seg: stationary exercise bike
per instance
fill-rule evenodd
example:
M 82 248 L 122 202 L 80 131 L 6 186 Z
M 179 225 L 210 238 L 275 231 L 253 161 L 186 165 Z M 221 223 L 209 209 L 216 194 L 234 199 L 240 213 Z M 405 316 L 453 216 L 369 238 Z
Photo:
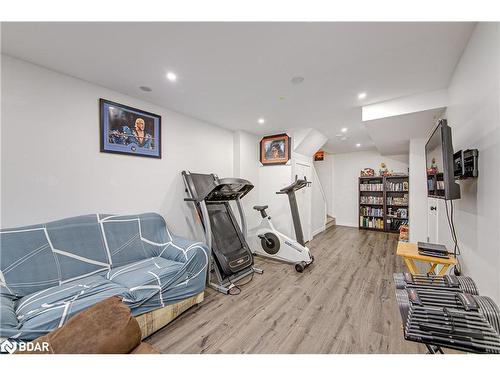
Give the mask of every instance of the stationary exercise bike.
M 275 194 L 285 194 L 288 196 L 296 238 L 298 240 L 293 240 L 275 229 L 270 216 L 265 212 L 269 205 L 257 206 L 252 207 L 260 212 L 262 219 L 261 224 L 251 230 L 248 240 L 249 246 L 254 254 L 278 260 L 284 262 L 294 264 L 296 272 L 301 272 L 313 262 L 314 258 L 311 254 L 309 249 L 305 245 L 295 193 L 294 192 L 311 184 L 304 176 L 304 179 L 298 179 L 293 183 Z

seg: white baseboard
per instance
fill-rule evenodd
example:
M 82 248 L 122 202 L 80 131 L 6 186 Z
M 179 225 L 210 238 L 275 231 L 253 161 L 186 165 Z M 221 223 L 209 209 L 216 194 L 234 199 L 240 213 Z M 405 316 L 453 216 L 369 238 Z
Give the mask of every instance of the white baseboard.
M 319 228 L 312 232 L 312 236 L 313 238 L 317 235 L 321 233 L 326 230 L 326 226 L 324 224 L 323 226 Z

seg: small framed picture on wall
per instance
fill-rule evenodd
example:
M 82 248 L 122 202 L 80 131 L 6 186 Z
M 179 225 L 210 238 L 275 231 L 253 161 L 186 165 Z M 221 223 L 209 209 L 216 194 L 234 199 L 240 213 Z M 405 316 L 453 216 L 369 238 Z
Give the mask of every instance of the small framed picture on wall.
M 264 137 L 260 142 L 260 162 L 264 165 L 274 165 L 285 164 L 289 161 L 291 153 L 291 147 L 290 143 L 291 139 L 287 134 L 278 134 Z
M 320 150 L 318 151 L 314 154 L 314 161 L 324 161 L 324 151 Z
M 100 151 L 104 152 L 147 157 L 157 158 L 161 158 L 161 116 L 155 114 L 103 99 L 100 99 Z

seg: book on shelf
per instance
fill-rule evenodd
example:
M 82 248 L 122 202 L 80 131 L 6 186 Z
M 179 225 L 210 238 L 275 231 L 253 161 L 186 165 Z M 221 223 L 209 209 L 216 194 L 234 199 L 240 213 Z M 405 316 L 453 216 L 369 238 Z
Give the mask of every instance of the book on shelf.
M 398 219 L 392 218 L 386 220 L 387 225 L 387 229 L 391 231 L 399 231 L 401 226 L 407 226 L 408 224 L 408 220 L 406 219 Z
M 364 206 L 360 207 L 360 215 L 367 216 L 382 217 L 383 215 L 383 209 L 381 208 L 376 208 L 368 206 Z
M 360 191 L 383 191 L 383 184 L 381 183 L 373 183 L 375 184 L 367 183 L 363 183 L 359 185 L 360 187 Z
M 391 218 L 398 218 L 407 219 L 408 217 L 408 209 L 406 208 L 399 208 L 395 209 L 394 207 L 388 207 L 387 212 L 387 216 Z
M 404 206 L 408 205 L 408 194 L 404 194 L 402 197 L 398 197 L 390 196 L 387 197 L 387 205 L 397 205 Z
M 381 196 L 361 196 L 360 199 L 360 203 L 363 204 L 375 204 L 382 205 L 383 203 L 383 197 Z
M 445 187 L 444 182 L 443 180 L 437 180 L 433 178 L 428 178 L 427 182 L 429 191 L 438 190 L 444 190 Z
M 383 219 L 379 218 L 360 216 L 360 227 L 363 228 L 384 229 L 384 223 Z
M 428 190 L 431 191 L 435 190 L 435 180 L 433 179 L 428 179 L 427 182 L 428 186 Z
M 387 181 L 386 184 L 386 189 L 387 191 L 396 192 L 404 192 L 408 191 L 408 183 L 407 181 L 399 182 Z

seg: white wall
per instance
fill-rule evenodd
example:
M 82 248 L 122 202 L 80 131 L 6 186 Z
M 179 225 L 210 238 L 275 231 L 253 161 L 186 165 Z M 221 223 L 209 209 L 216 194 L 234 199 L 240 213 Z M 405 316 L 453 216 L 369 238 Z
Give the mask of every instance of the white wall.
M 500 205 L 499 191 L 500 181 L 500 56 L 500 27 L 498 23 L 478 23 L 453 75 L 449 88 L 449 96 L 450 104 L 447 111 L 448 124 L 452 127 L 454 150 L 473 148 L 479 149 L 479 178 L 461 181 L 461 199 L 455 201 L 455 222 L 462 255 L 462 267 L 464 274 L 471 276 L 477 283 L 481 294 L 488 295 L 500 304 L 500 223 L 499 219 Z M 444 243 L 451 247 L 451 240 L 445 214 L 443 201 L 440 201 L 439 210 L 438 236 L 439 242 Z
M 260 205 L 260 199 L 259 194 L 260 188 L 259 167 L 260 169 L 259 154 L 259 144 L 260 138 L 256 136 L 243 131 L 236 131 L 234 134 L 234 177 L 237 177 L 249 180 L 255 187 L 242 199 L 242 204 L 245 210 L 248 229 L 259 225 L 261 217 L 260 213 L 254 210 L 252 206 Z
M 360 151 L 333 155 L 333 189 L 334 193 L 333 202 L 334 215 L 337 225 L 358 227 L 359 222 L 358 187 L 358 179 L 360 175 L 360 171 L 365 168 L 373 168 L 377 175 L 380 168 L 380 163 L 384 162 L 389 170 L 396 172 L 408 173 L 408 163 L 404 161 L 408 156 L 383 156 L 376 152 L 370 151 Z
M 272 219 L 273 223 L 277 230 L 290 237 L 295 238 L 292 228 L 292 222 L 289 203 L 286 195 L 278 195 L 275 193 L 292 182 L 292 167 L 290 160 L 289 165 L 281 165 L 259 166 L 259 181 L 260 185 L 259 194 L 259 205 L 269 205 L 267 212 Z
M 409 198 L 410 239 L 410 242 L 427 241 L 427 199 L 425 147 L 426 139 L 418 138 L 410 139 L 409 158 L 409 183 L 410 187 Z
M 2 227 L 25 225 L 76 215 L 92 213 L 135 213 L 153 211 L 161 213 L 173 231 L 181 235 L 203 238 L 198 224 L 193 227 L 192 205 L 184 202 L 184 188 L 180 173 L 185 169 L 195 172 L 211 172 L 223 177 L 233 175 L 233 133 L 228 131 L 131 97 L 6 56 L 2 55 L 2 100 L 1 105 L 2 135 L 1 163 L 2 169 L 2 206 L 1 211 Z M 104 98 L 162 115 L 162 159 L 156 159 L 99 153 L 99 98 Z

